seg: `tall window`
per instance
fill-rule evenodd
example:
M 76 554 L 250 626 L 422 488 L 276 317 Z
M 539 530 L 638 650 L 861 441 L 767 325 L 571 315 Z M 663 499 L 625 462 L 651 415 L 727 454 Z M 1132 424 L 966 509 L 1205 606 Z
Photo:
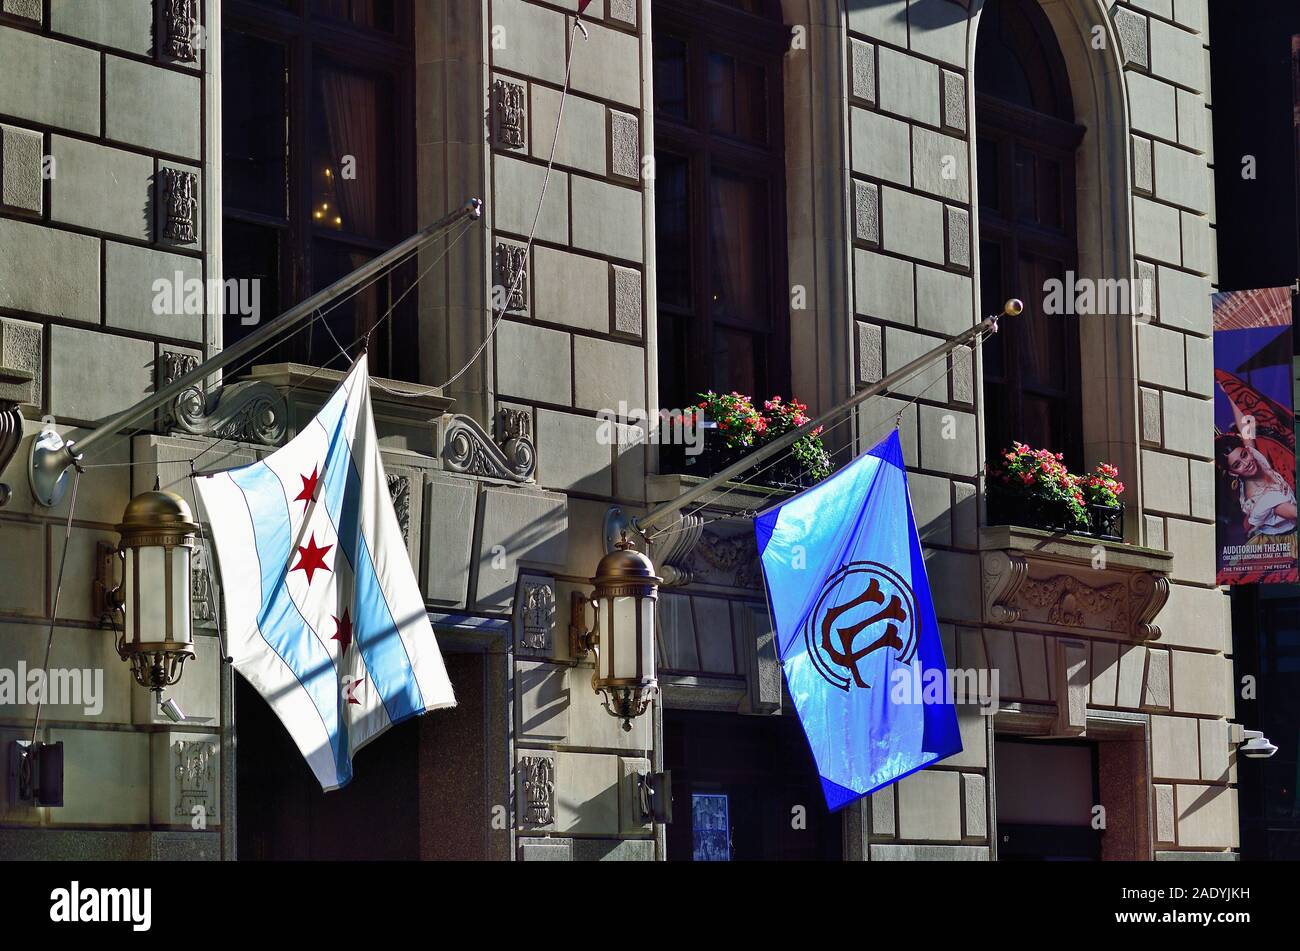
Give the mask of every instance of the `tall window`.
M 1077 269 L 1075 189 L 1075 153 L 1084 130 L 1075 123 L 1064 60 L 1048 21 L 1035 0 L 988 0 L 981 18 L 975 68 L 981 294 L 984 313 L 997 313 L 1007 297 L 1022 297 L 1026 307 L 1023 315 L 984 345 L 984 383 L 986 448 L 991 455 L 1016 440 L 1064 453 L 1071 467 L 1082 466 L 1079 347 L 1077 317 L 1043 313 L 1045 283 Z
M 656 0 L 653 6 L 659 362 L 661 402 L 667 406 L 685 406 L 696 393 L 710 388 L 762 396 L 788 393 L 788 294 L 785 253 L 782 58 L 789 38 L 774 4 L 759 0 Z
M 267 320 L 369 260 L 413 230 L 413 60 L 410 4 L 389 0 L 225 0 L 223 44 L 223 254 L 225 277 L 260 281 L 260 323 Z M 257 361 L 292 360 L 319 365 L 341 365 L 338 343 L 347 347 L 376 325 L 413 277 L 408 266 L 373 284 Z M 371 368 L 375 372 L 412 380 L 417 378 L 414 294 L 376 330 L 371 342 Z M 256 328 L 246 315 L 228 314 L 223 329 L 227 346 Z

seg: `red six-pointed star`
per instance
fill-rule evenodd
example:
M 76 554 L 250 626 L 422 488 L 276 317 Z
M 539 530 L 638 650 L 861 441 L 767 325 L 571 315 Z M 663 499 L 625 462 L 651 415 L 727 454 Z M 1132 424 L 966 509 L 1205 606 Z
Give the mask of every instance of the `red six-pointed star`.
M 331 569 L 325 564 L 324 557 L 334 545 L 328 545 L 321 547 L 316 545 L 313 532 L 309 540 L 308 546 L 298 546 L 299 559 L 298 563 L 292 567 L 291 571 L 302 570 L 306 573 L 309 586 L 316 570 L 330 571 Z
M 300 475 L 303 485 L 301 492 L 295 497 L 294 501 L 304 501 L 304 511 L 315 500 L 319 479 L 318 471 L 319 467 L 314 465 L 312 474 L 309 476 Z
M 339 641 L 341 645 L 341 655 L 346 653 L 353 639 L 353 626 L 349 611 L 346 607 L 342 619 L 337 616 L 332 616 L 337 625 L 336 634 L 331 639 Z

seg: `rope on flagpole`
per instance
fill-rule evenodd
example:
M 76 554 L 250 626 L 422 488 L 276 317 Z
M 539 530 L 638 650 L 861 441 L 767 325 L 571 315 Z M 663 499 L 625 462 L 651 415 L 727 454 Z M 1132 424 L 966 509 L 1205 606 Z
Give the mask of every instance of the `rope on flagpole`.
M 558 109 L 555 130 L 537 205 L 524 250 L 524 266 L 518 269 L 506 294 L 504 294 L 484 339 L 460 369 L 438 386 L 411 390 L 401 390 L 374 383 L 377 388 L 391 395 L 411 398 L 445 390 L 471 369 L 491 343 L 510 306 L 510 302 L 521 287 L 528 268 L 528 260 L 533 248 L 555 163 L 566 104 L 571 88 L 572 63 L 577 46 L 576 37 L 580 31 L 585 41 L 590 37 L 579 15 L 575 19 L 566 57 L 565 77 Z M 371 332 L 388 317 L 387 313 L 376 323 Z
M 53 638 L 56 627 L 65 566 L 70 542 L 70 537 L 76 506 L 79 483 L 83 468 L 74 462 L 76 470 L 73 481 L 67 520 L 65 526 L 65 535 L 53 601 L 42 670 L 46 675 L 47 683 L 49 679 L 48 672 Z M 31 738 L 31 743 L 36 744 L 45 694 L 43 690 L 37 700 Z

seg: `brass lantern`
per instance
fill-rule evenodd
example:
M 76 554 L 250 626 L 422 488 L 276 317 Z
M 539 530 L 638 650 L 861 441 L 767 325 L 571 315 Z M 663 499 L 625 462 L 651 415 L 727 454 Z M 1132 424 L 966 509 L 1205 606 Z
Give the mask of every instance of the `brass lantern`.
M 573 595 L 573 616 L 570 628 L 571 647 L 576 658 L 594 650 L 596 656 L 592 684 L 594 691 L 603 694 L 605 708 L 610 714 L 623 720 L 623 729 L 630 732 L 633 720 L 645 712 L 658 689 L 655 667 L 655 643 L 657 592 L 661 580 L 648 557 L 635 550 L 624 534 L 613 550 L 601 559 L 592 582 L 594 589 L 590 597 L 578 592 Z M 595 627 L 590 631 L 584 631 L 587 603 L 595 608 Z
M 161 690 L 180 681 L 184 662 L 194 656 L 191 626 L 191 560 L 194 537 L 199 529 L 185 501 L 179 495 L 156 489 L 131 499 L 117 528 L 121 536 L 120 551 L 124 563 L 122 584 L 114 600 L 124 616 L 124 625 L 116 643 L 120 657 L 130 662 L 135 680 L 161 697 Z

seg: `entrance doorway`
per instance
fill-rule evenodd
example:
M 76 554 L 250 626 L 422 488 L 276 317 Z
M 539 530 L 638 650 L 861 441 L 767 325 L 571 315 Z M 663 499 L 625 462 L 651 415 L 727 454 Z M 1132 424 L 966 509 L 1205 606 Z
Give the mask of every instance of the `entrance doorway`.
M 1097 744 L 1087 742 L 998 738 L 995 747 L 998 859 L 1009 861 L 1098 861 L 1102 859 L 1102 831 L 1094 828 L 1094 807 L 1101 801 Z
M 664 714 L 664 767 L 672 772 L 674 822 L 667 827 L 667 859 L 673 861 L 839 860 L 842 856 L 841 818 L 827 811 L 816 768 L 806 739 L 794 715 L 757 717 L 726 713 L 668 710 Z

